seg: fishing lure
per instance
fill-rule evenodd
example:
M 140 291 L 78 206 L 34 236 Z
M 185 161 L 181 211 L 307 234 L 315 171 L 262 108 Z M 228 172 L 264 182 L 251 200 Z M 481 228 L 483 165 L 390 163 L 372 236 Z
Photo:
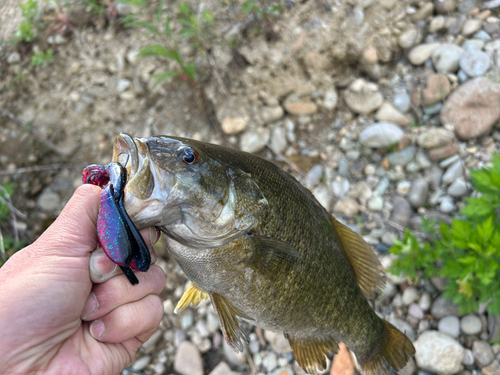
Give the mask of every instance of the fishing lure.
M 111 163 L 105 166 L 97 165 L 91 165 L 85 168 L 82 175 L 83 184 L 92 184 L 101 187 L 100 206 L 97 223 L 97 229 L 99 241 L 106 254 L 113 262 L 119 266 L 132 285 L 140 283 L 132 270 L 146 272 L 149 268 L 151 261 L 150 253 L 138 229 L 130 218 L 124 207 L 124 189 L 127 182 L 127 170 L 119 163 Z

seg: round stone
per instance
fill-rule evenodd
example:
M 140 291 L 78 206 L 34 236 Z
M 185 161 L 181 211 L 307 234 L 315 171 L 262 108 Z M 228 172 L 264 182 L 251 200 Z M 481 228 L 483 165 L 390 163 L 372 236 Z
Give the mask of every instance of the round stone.
M 485 74 L 489 69 L 491 64 L 491 60 L 487 53 L 482 51 L 473 49 L 470 49 L 464 53 L 460 59 L 460 68 L 470 77 L 474 78 Z
M 422 369 L 438 374 L 445 374 L 449 375 L 458 373 L 462 368 L 461 364 L 464 356 L 464 348 L 455 340 L 447 334 L 436 331 L 424 331 L 414 343 L 416 351 L 415 357 L 418 366 Z
M 417 288 L 411 286 L 407 288 L 406 288 L 404 292 L 403 291 L 402 300 L 403 304 L 407 306 L 411 304 L 418 299 L 418 292 Z
M 438 330 L 441 332 L 446 333 L 455 338 L 459 336 L 460 330 L 460 324 L 458 318 L 455 316 L 451 315 L 443 318 L 439 321 L 438 326 Z
M 460 322 L 460 327 L 463 333 L 469 335 L 476 335 L 480 333 L 482 329 L 482 323 L 480 318 L 475 315 L 471 314 L 470 314 L 463 317 Z

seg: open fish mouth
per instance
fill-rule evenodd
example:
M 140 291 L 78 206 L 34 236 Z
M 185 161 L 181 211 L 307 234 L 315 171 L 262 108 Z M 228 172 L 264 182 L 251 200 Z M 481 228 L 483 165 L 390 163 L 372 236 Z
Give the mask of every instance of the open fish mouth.
M 137 226 L 141 228 L 148 225 L 159 225 L 158 221 L 161 214 L 166 205 L 171 187 L 167 183 L 169 175 L 168 171 L 163 170 L 151 161 L 151 155 L 147 142 L 147 138 L 134 138 L 127 134 L 121 133 L 115 137 L 113 144 L 113 162 L 118 162 L 127 169 L 127 181 L 125 189 L 125 208 Z

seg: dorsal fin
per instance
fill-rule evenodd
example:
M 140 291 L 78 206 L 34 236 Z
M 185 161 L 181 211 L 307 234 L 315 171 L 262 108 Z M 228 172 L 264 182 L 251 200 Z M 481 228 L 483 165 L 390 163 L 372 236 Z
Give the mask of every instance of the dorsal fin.
M 346 226 L 340 223 L 331 215 L 331 221 L 334 228 L 337 233 L 354 271 L 357 283 L 364 295 L 368 298 L 372 298 L 377 291 L 382 292 L 386 283 L 384 270 L 375 254 L 368 244 L 357 234 Z
M 336 354 L 338 350 L 338 344 L 336 340 L 330 337 L 322 337 L 306 338 L 296 337 L 289 333 L 285 333 L 285 336 L 288 340 L 293 350 L 296 360 L 300 367 L 310 374 L 315 374 L 317 369 L 321 372 L 327 368 L 327 358 L 332 354 Z
M 173 313 L 176 313 L 185 309 L 186 309 L 192 302 L 193 306 L 197 306 L 203 299 L 207 299 L 209 296 L 209 294 L 198 287 L 196 284 L 192 283 L 188 287 L 183 294 L 176 307 Z

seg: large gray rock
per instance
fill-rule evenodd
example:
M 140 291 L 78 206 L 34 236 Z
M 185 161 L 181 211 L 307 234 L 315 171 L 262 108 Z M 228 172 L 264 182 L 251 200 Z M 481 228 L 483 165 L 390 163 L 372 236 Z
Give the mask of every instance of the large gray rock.
M 463 84 L 448 97 L 441 111 L 440 118 L 443 125 L 450 125 L 454 127 L 456 135 L 463 140 L 479 137 L 489 132 L 491 128 L 500 117 L 500 85 L 485 77 L 478 77 Z
M 387 147 L 399 142 L 402 138 L 404 134 L 402 130 L 396 125 L 388 122 L 379 122 L 365 128 L 359 135 L 359 141 L 363 146 L 376 148 L 380 148 Z
M 489 343 L 485 341 L 478 340 L 473 343 L 472 347 L 472 351 L 475 359 L 476 364 L 481 368 L 487 366 L 491 364 L 495 358 L 493 352 Z
M 444 333 L 436 331 L 424 331 L 414 343 L 416 351 L 415 358 L 419 367 L 439 375 L 452 375 L 458 373 L 462 368 L 461 363 L 465 353 L 464 348 L 455 340 L 450 336 Z
M 463 317 L 460 322 L 460 327 L 462 331 L 462 332 L 468 335 L 476 335 L 480 333 L 482 329 L 482 323 L 480 318 L 475 315 L 471 314 L 470 314 Z
M 427 199 L 428 191 L 428 185 L 427 181 L 423 178 L 417 178 L 412 184 L 410 191 L 408 195 L 408 199 L 413 207 L 417 208 L 422 207 L 425 203 Z
M 450 315 L 441 319 L 438 324 L 438 330 L 441 332 L 448 334 L 453 337 L 457 338 L 459 336 L 460 330 L 460 325 L 459 320 L 456 316 L 452 315 Z
M 393 198 L 393 209 L 391 215 L 391 220 L 404 227 L 406 227 L 408 224 L 412 214 L 412 210 L 409 203 L 402 197 L 397 196 Z
M 490 67 L 491 63 L 491 60 L 487 53 L 479 50 L 470 49 L 464 53 L 460 59 L 460 68 L 470 77 L 477 77 L 482 75 L 486 73 Z
M 431 310 L 431 314 L 435 319 L 440 319 L 448 315 L 454 315 L 459 316 L 459 306 L 453 304 L 452 300 L 441 298 L 443 297 L 438 297 L 432 305 Z

